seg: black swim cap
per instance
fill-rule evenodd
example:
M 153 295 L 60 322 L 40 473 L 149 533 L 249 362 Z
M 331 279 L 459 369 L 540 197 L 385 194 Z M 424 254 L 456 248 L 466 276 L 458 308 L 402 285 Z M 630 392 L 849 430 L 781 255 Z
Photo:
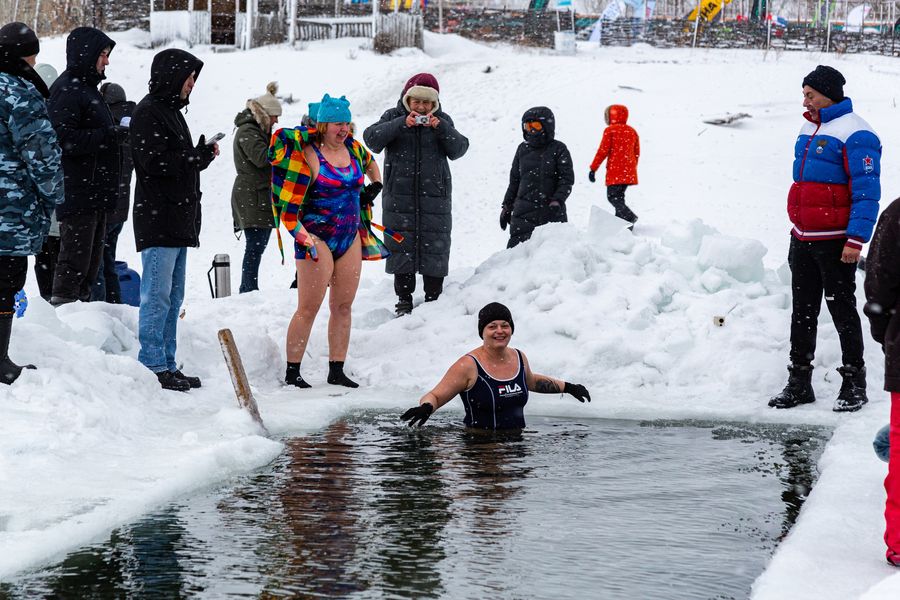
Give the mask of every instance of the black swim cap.
M 511 313 L 507 307 L 502 304 L 496 302 L 492 302 L 484 306 L 478 313 L 478 329 L 479 337 L 483 338 L 483 331 L 488 324 L 496 320 L 500 320 L 507 321 L 510 325 L 511 330 L 514 332 L 514 325 Z

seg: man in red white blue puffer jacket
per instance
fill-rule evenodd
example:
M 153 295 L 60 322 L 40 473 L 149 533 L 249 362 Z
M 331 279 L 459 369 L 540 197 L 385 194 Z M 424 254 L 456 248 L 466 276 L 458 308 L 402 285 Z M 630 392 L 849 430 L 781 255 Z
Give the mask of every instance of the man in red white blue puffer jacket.
M 861 324 L 857 310 L 855 273 L 862 246 L 871 237 L 877 216 L 880 197 L 880 174 L 881 142 L 869 124 L 854 113 L 851 100 L 843 95 L 844 77 L 832 67 L 820 65 L 803 80 L 805 123 L 796 142 L 792 186 L 788 195 L 787 210 L 793 225 L 788 261 L 791 268 L 793 304 L 791 331 L 791 347 L 788 384 L 781 393 L 770 400 L 769 407 L 788 408 L 816 401 L 810 380 L 816 343 L 817 321 L 823 294 L 839 335 L 842 351 L 842 365 L 838 370 L 844 380 L 833 409 L 837 412 L 856 411 L 867 402 Z

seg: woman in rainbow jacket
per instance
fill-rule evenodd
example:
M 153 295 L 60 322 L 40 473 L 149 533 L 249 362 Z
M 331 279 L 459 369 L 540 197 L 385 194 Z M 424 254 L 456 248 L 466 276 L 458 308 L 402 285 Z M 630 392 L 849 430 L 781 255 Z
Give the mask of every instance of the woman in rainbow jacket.
M 320 104 L 314 128 L 302 127 L 274 131 L 268 157 L 272 166 L 272 195 L 276 225 L 283 224 L 293 236 L 298 277 L 298 306 L 288 327 L 286 344 L 287 364 L 285 383 L 301 388 L 311 387 L 300 374 L 300 363 L 307 346 L 312 326 L 328 287 L 330 314 L 328 329 L 329 361 L 328 383 L 354 388 L 359 386 L 342 371 L 349 345 L 352 305 L 358 286 L 362 260 L 379 260 L 389 255 L 382 242 L 373 234 L 372 227 L 384 229 L 371 222 L 371 207 L 382 186 L 379 168 L 369 152 L 350 133 L 351 122 L 350 103 L 345 97 L 333 98 L 326 93 Z M 367 175 L 371 183 L 363 187 Z M 284 252 L 279 232 L 279 248 Z

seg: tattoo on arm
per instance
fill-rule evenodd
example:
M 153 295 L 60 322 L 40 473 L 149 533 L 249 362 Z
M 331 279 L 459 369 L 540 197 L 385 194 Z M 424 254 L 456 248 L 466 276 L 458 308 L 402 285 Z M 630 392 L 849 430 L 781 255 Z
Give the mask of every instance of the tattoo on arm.
M 550 394 L 555 393 L 559 393 L 560 391 L 559 385 L 550 379 L 538 378 L 535 384 L 535 391 L 539 393 L 545 393 Z

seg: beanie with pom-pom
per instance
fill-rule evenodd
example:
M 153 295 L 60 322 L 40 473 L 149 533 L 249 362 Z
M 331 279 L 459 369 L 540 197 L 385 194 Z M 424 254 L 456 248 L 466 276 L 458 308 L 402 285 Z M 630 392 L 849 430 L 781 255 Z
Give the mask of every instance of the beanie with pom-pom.
M 266 86 L 267 92 L 254 100 L 262 106 L 262 107 L 269 116 L 280 116 L 282 113 L 282 106 L 275 94 L 278 92 L 278 83 L 273 81 Z

